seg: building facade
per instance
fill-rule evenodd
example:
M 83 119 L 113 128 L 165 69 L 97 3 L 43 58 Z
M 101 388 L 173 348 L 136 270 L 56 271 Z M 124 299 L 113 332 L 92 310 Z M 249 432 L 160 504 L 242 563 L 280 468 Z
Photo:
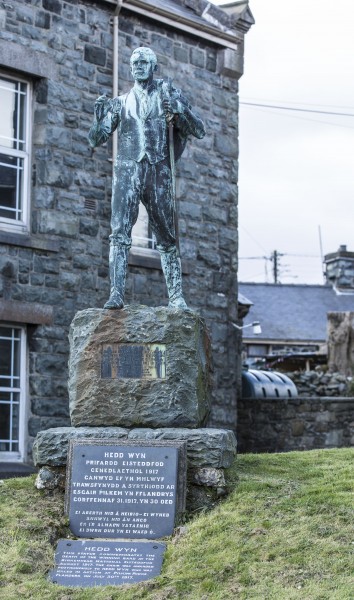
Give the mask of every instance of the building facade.
M 69 425 L 67 387 L 68 329 L 75 312 L 90 307 L 102 307 L 108 296 L 108 248 L 112 154 L 110 143 L 92 152 L 87 141 L 95 99 L 104 92 L 111 97 L 114 84 L 122 94 L 132 86 L 128 62 L 133 49 L 141 45 L 150 46 L 158 56 L 160 77 L 173 76 L 174 85 L 182 89 L 206 124 L 207 134 L 203 140 L 191 140 L 177 168 L 177 193 L 180 204 L 180 239 L 186 301 L 206 319 L 211 334 L 214 363 L 214 398 L 211 424 L 235 429 L 236 411 L 235 365 L 237 361 L 236 333 L 231 323 L 237 319 L 237 194 L 238 80 L 243 71 L 243 37 L 254 21 L 246 2 L 235 2 L 234 10 L 227 13 L 203 0 L 95 0 L 13 0 L 0 3 L 0 230 L 0 461 L 26 461 L 30 455 L 31 441 L 40 429 Z M 137 226 L 129 261 L 126 302 L 150 305 L 167 304 L 166 290 L 159 261 L 143 213 Z

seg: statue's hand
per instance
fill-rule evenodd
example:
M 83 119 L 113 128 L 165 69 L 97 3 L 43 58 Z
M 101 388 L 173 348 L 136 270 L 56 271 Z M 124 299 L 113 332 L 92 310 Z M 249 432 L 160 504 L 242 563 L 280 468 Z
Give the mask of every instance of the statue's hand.
M 109 110 L 110 106 L 110 100 L 107 95 L 102 95 L 97 99 L 95 103 L 94 108 L 95 115 L 97 120 L 100 121 L 106 116 Z
M 169 122 L 170 121 L 174 118 L 178 118 L 178 115 L 182 112 L 178 101 L 172 98 L 165 98 L 163 101 L 163 106 L 167 121 Z

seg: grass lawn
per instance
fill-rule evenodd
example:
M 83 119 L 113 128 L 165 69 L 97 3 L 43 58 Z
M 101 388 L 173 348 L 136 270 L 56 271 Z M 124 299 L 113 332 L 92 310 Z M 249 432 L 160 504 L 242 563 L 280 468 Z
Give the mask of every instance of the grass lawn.
M 280 454 L 240 455 L 230 471 L 231 494 L 212 511 L 194 516 L 187 524 L 185 533 L 169 538 L 162 573 L 158 578 L 132 586 L 106 587 L 80 589 L 59 587 L 45 580 L 48 571 L 52 566 L 57 538 L 70 536 L 63 513 L 63 496 L 58 493 L 51 495 L 35 490 L 33 477 L 4 481 L 0 487 L 0 598 L 7 600 L 31 599 L 36 600 L 116 600 L 147 599 L 160 600 L 185 598 L 199 600 L 236 598 L 242 600 L 354 600 L 354 448 Z

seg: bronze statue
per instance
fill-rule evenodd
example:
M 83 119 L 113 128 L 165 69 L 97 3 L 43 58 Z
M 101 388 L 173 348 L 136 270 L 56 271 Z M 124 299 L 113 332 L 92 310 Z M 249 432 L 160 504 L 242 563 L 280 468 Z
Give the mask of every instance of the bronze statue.
M 174 161 L 180 157 L 185 147 L 188 136 L 192 135 L 200 139 L 205 135 L 204 125 L 200 118 L 193 113 L 189 104 L 178 89 L 174 88 L 171 83 L 152 77 L 157 69 L 157 57 L 150 48 L 140 47 L 133 51 L 130 62 L 131 72 L 135 82 L 133 87 L 128 93 L 111 99 L 103 95 L 96 100 L 94 110 L 94 121 L 89 133 L 89 140 L 92 147 L 104 144 L 117 127 L 119 141 L 117 158 L 114 168 L 112 191 L 112 206 L 109 265 L 111 286 L 110 297 L 103 308 L 118 309 L 123 307 L 128 254 L 131 246 L 131 230 L 137 219 L 140 200 L 146 208 L 151 226 L 156 238 L 169 297 L 169 307 L 187 308 L 182 292 L 181 264 L 176 243 L 177 221 L 173 208 L 174 200 Z

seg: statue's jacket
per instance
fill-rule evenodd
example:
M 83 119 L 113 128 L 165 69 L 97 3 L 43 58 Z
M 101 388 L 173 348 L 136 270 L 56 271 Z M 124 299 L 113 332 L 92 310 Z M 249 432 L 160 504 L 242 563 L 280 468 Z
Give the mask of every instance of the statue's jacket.
M 118 127 L 118 153 L 117 160 L 131 160 L 139 162 L 146 156 L 150 164 L 155 164 L 167 158 L 169 153 L 168 126 L 162 100 L 166 97 L 166 85 L 163 80 L 154 80 L 148 91 L 149 98 L 147 110 L 143 110 L 140 92 L 135 85 L 127 94 L 111 99 L 107 99 L 103 116 L 99 121 L 95 119 L 89 134 L 89 140 L 92 147 L 99 146 L 105 142 Z M 177 101 L 179 114 L 174 124 L 174 138 L 175 160 L 179 159 L 185 147 L 189 134 L 201 139 L 205 134 L 204 124 L 201 119 L 192 112 L 190 104 L 182 95 L 180 90 L 172 87 L 169 92 L 170 99 Z

